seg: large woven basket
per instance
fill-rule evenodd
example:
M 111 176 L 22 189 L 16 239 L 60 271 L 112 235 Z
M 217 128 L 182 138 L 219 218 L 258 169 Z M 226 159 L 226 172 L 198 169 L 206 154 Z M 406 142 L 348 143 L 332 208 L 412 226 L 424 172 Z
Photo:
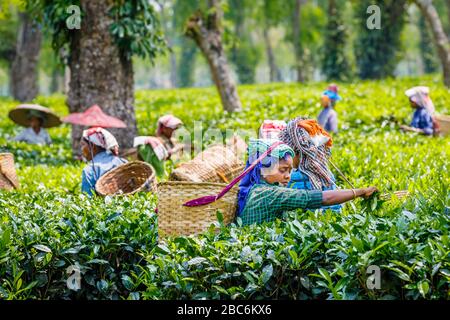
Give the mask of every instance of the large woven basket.
M 440 132 L 443 135 L 449 135 L 450 133 L 450 116 L 446 115 L 436 115 L 435 117 L 438 123 Z
M 183 206 L 183 203 L 196 198 L 207 195 L 213 195 L 218 193 L 227 185 L 220 183 L 204 183 L 182 182 L 169 181 L 164 183 L 158 184 L 158 233 L 160 237 L 186 235 L 193 235 L 205 232 L 217 219 L 217 212 L 220 211 L 223 216 L 223 222 L 226 224 L 231 223 L 235 216 L 237 205 L 237 199 L 238 187 L 234 187 L 222 198 L 210 204 L 196 207 L 189 207 Z
M 199 154 L 192 160 L 182 164 L 171 173 L 170 180 L 178 181 L 201 182 L 206 182 L 227 183 L 234 179 L 245 167 L 244 164 L 233 151 L 231 148 L 223 145 L 214 145 Z
M 102 196 L 111 195 L 130 195 L 141 191 L 150 192 L 156 192 L 157 188 L 155 172 L 152 166 L 142 161 L 132 161 L 119 166 L 109 171 L 98 179 L 95 187 L 98 194 Z
M 14 164 L 14 158 L 13 154 L 9 153 L 0 153 L 0 189 L 10 190 L 14 188 L 17 189 L 19 188 L 19 183 L 16 172 Z

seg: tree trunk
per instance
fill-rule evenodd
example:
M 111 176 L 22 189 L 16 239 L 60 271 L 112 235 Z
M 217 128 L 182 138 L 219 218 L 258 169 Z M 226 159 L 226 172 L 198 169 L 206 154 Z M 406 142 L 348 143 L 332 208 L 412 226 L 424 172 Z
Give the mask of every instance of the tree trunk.
M 416 3 L 420 9 L 427 20 L 431 28 L 433 35 L 438 54 L 442 64 L 443 70 L 444 84 L 448 87 L 450 87 L 450 56 L 449 41 L 445 33 L 439 16 L 436 9 L 433 4 L 431 0 L 415 0 Z
M 17 36 L 16 50 L 10 71 L 10 88 L 12 96 L 17 100 L 24 102 L 33 100 L 37 95 L 39 90 L 38 85 L 38 63 L 41 44 L 42 35 L 36 23 L 25 13 L 19 13 L 20 26 Z
M 238 95 L 236 86 L 231 76 L 229 65 L 222 45 L 222 32 L 220 24 L 222 19 L 222 13 L 219 5 L 218 0 L 210 0 L 208 14 L 205 19 L 200 11 L 196 13 L 189 19 L 186 28 L 186 35 L 194 40 L 204 55 L 210 67 L 213 80 L 220 94 L 221 100 L 225 111 L 232 112 L 241 111 L 242 107 Z
M 276 63 L 274 54 L 271 42 L 270 43 L 269 31 L 267 27 L 265 27 L 263 32 L 264 40 L 266 46 L 266 50 L 268 62 L 270 73 L 270 82 L 276 82 L 280 81 L 280 71 Z
M 76 31 L 71 40 L 69 63 L 71 77 L 69 86 L 68 103 L 70 112 L 81 112 L 97 103 L 108 115 L 114 116 L 124 121 L 127 125 L 127 129 L 109 129 L 115 136 L 121 148 L 131 148 L 137 132 L 134 108 L 133 74 L 132 61 L 123 55 L 114 41 L 109 29 L 113 19 L 108 13 L 114 0 L 81 0 L 82 11 L 85 15 L 82 20 L 81 29 Z M 79 144 L 83 128 L 79 126 L 72 126 L 72 146 L 74 155 L 80 155 Z
M 293 16 L 293 43 L 296 63 L 295 67 L 297 74 L 297 81 L 301 83 L 305 81 L 305 74 L 304 76 L 302 61 L 303 61 L 302 52 L 302 48 L 300 38 L 300 18 L 301 8 L 303 0 L 295 0 L 295 8 Z

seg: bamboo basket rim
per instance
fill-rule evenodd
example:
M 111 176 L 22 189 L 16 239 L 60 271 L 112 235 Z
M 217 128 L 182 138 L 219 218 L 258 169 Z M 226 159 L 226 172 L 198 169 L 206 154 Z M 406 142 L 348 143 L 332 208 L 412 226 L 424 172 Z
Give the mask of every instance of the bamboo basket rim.
M 98 188 L 101 182 L 109 177 L 114 175 L 117 171 L 124 170 L 124 167 L 138 164 L 146 167 L 151 169 L 151 173 L 145 181 L 152 181 L 156 186 L 156 180 L 155 182 L 156 176 L 155 169 L 150 164 L 143 161 L 138 160 L 134 160 L 122 164 L 114 168 L 107 172 L 99 178 L 95 185 L 95 189 L 97 193 L 102 196 L 127 196 L 132 195 L 143 190 L 146 183 L 141 184 L 139 187 L 132 191 L 127 193 L 119 193 L 105 194 L 99 191 Z
M 176 184 L 193 185 L 203 185 L 218 186 L 222 186 L 224 187 L 228 185 L 227 183 L 208 182 L 201 182 L 185 181 L 181 181 L 171 180 L 169 181 L 159 182 L 158 185 L 172 185 Z

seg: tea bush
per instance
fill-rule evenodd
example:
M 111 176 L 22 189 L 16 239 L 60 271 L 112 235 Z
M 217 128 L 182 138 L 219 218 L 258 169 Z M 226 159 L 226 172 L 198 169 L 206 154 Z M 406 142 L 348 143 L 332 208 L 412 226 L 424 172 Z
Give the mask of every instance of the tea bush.
M 340 92 L 344 99 L 337 106 L 340 132 L 334 136 L 333 160 L 356 186 L 376 185 L 384 192 L 407 189 L 411 195 L 404 200 L 382 201 L 378 199 L 348 203 L 341 214 L 326 212 L 289 212 L 285 219 L 259 225 L 242 227 L 239 220 L 231 226 L 222 226 L 220 233 L 209 232 L 194 238 L 182 237 L 157 241 L 156 197 L 142 194 L 126 198 L 87 198 L 79 193 L 82 164 L 71 159 L 70 128 L 66 125 L 49 131 L 55 144 L 47 147 L 31 146 L 10 141 L 19 130 L 5 115 L 16 104 L 13 100 L 1 99 L 0 134 L 0 149 L 14 153 L 22 189 L 11 192 L 0 191 L 0 299 L 299 299 L 450 299 L 450 270 L 449 215 L 450 200 L 449 175 L 450 137 L 434 138 L 399 132 L 394 122 L 410 122 L 412 111 L 403 92 L 409 87 L 419 84 L 429 85 L 437 111 L 449 115 L 450 96 L 438 78 L 426 77 L 340 85 Z M 136 92 L 136 111 L 140 135 L 153 134 L 158 116 L 169 112 L 181 118 L 192 133 L 195 121 L 202 121 L 203 132 L 210 128 L 256 131 L 263 119 L 289 119 L 301 115 L 316 117 L 321 108 L 318 101 L 326 83 L 304 84 L 276 84 L 238 87 L 245 111 L 238 114 L 224 114 L 215 88 L 140 91 Z M 38 97 L 36 102 L 51 107 L 60 115 L 67 114 L 64 96 Z M 381 289 L 368 289 L 368 266 L 378 266 L 381 272 Z M 73 277 L 78 269 L 81 277 L 80 289 Z M 339 186 L 346 187 L 345 182 L 337 175 Z

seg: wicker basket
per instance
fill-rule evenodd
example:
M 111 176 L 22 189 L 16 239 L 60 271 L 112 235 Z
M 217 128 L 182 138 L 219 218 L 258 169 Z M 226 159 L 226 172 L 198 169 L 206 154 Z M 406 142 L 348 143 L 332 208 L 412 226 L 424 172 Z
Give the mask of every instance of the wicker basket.
M 443 135 L 449 135 L 450 133 L 450 116 L 446 115 L 436 115 L 435 117 L 438 123 L 440 132 Z
M 182 164 L 171 173 L 169 180 L 178 181 L 201 182 L 206 182 L 227 183 L 237 176 L 245 167 L 244 163 L 241 161 L 231 149 L 223 145 L 216 145 L 210 147 L 196 156 L 193 160 Z
M 160 237 L 184 235 L 192 235 L 204 232 L 217 220 L 217 212 L 220 211 L 223 216 L 223 220 L 226 225 L 234 219 L 237 206 L 237 199 L 238 187 L 233 187 L 227 194 L 217 201 L 207 205 L 195 207 L 187 207 L 182 205 L 187 201 L 206 195 L 213 195 L 218 193 L 227 185 L 219 183 L 203 183 L 181 182 L 169 181 L 158 185 L 158 233 Z
M 19 182 L 17 177 L 15 168 L 14 163 L 14 158 L 13 154 L 9 153 L 0 153 L 0 189 L 12 190 L 13 188 L 18 189 L 19 187 Z
M 156 192 L 157 186 L 155 176 L 155 172 L 152 166 L 142 161 L 132 161 L 117 167 L 109 171 L 98 179 L 95 187 L 98 194 L 102 196 L 111 195 L 130 195 L 142 191 L 149 192 Z

